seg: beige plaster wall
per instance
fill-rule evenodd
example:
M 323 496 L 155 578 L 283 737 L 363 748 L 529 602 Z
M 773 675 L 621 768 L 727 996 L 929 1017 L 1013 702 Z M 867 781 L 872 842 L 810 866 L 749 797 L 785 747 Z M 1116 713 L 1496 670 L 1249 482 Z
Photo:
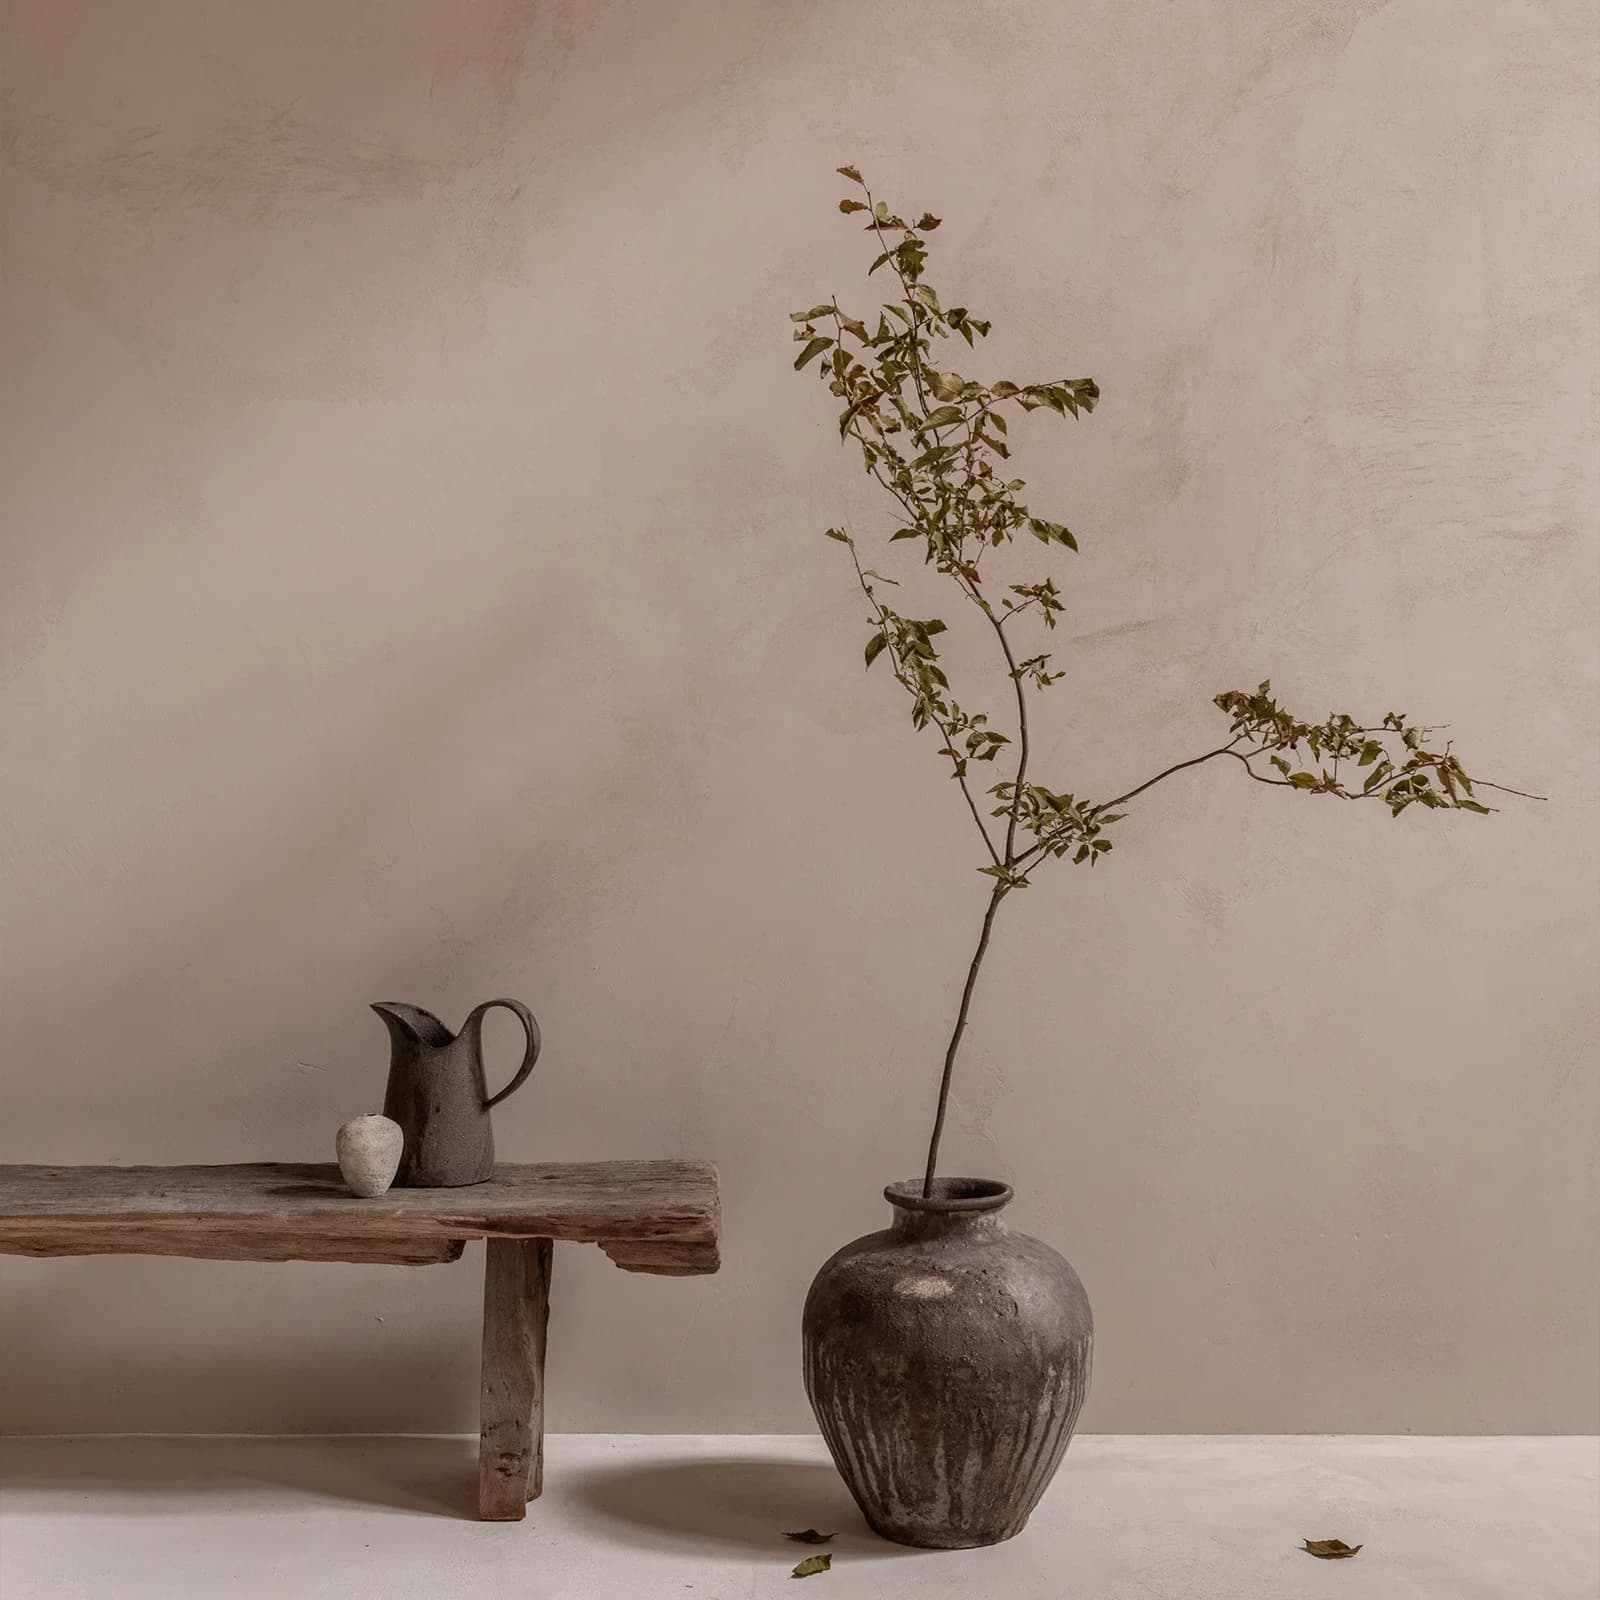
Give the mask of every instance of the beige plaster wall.
M 1595 37 L 1581 0 L 895 2 L 10 0 L 3 7 L 5 491 L 0 589 L 0 1159 L 133 1163 L 328 1156 L 335 1124 L 379 1098 L 387 1045 L 366 1001 L 404 996 L 455 1020 L 492 993 L 526 996 L 547 1029 L 538 1083 L 496 1115 L 505 1156 L 701 1155 L 723 1166 L 727 1267 L 715 1281 L 641 1280 L 576 1247 L 558 1253 L 551 1425 L 600 1430 L 800 1429 L 797 1309 L 819 1261 L 884 1215 L 878 1187 L 916 1166 L 939 1053 L 983 897 L 955 795 L 883 680 L 862 675 L 860 609 L 826 523 L 873 516 L 817 391 L 789 373 L 788 310 L 860 281 L 862 242 L 834 211 L 836 163 L 858 160 L 892 198 L 946 216 L 936 279 L 994 318 L 988 372 L 1092 372 L 1107 396 L 1091 422 L 1018 429 L 1025 474 L 1082 538 L 1037 771 L 1086 794 L 1125 786 L 1215 739 L 1214 691 L 1270 676 L 1295 708 L 1403 709 L 1442 721 L 1482 773 L 1552 795 L 1492 818 L 1406 816 L 1273 795 L 1212 767 L 1151 792 L 1094 878 L 1069 873 L 1006 907 L 952 1117 L 950 1166 L 1014 1180 L 1017 1219 L 1078 1263 L 1099 1315 L 1091 1430 L 1565 1431 L 1595 1428 Z M 8 1430 L 466 1428 L 474 1419 L 477 1254 L 431 1271 L 110 1260 L 0 1263 L 0 1426 Z

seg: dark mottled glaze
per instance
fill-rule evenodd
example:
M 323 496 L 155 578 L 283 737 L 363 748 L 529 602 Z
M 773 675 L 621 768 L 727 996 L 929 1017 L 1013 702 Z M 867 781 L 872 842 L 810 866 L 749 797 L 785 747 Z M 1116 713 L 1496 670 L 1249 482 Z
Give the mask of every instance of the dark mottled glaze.
M 943 1179 L 925 1201 L 919 1183 L 894 1184 L 884 1192 L 894 1208 L 894 1226 L 846 1245 L 823 1266 L 809 1291 L 802 1323 L 807 1394 L 836 1464 L 872 1529 L 892 1541 L 929 1548 L 964 1548 L 997 1543 L 1020 1533 L 1065 1453 L 1090 1381 L 1093 1316 L 1074 1268 L 1047 1244 L 1007 1230 L 998 1213 L 1012 1196 L 1008 1186 L 984 1180 Z

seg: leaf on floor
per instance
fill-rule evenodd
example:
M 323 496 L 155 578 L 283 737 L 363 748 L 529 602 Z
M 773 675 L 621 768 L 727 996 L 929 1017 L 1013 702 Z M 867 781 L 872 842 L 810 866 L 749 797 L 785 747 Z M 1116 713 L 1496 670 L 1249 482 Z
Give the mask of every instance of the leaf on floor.
M 784 1533 L 783 1537 L 789 1540 L 806 1544 L 817 1545 L 829 1542 L 836 1536 L 832 1533 L 821 1533 L 813 1527 L 801 1531 Z
M 1352 1557 L 1362 1549 L 1362 1545 L 1351 1546 L 1339 1539 L 1317 1540 L 1304 1540 L 1305 1551 L 1321 1559 L 1340 1559 Z
M 794 1568 L 791 1577 L 796 1578 L 804 1578 L 831 1570 L 831 1553 L 826 1553 L 805 1558 Z

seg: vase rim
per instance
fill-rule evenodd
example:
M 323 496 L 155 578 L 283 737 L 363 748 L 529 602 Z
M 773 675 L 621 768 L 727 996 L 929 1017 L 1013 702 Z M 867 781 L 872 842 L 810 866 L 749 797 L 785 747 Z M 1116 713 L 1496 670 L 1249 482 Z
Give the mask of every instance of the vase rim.
M 941 1214 L 967 1214 L 997 1210 L 1009 1203 L 1014 1196 L 1011 1186 L 999 1180 L 964 1177 L 941 1177 L 934 1180 L 931 1195 L 924 1196 L 922 1179 L 902 1180 L 884 1187 L 884 1195 L 892 1206 L 908 1211 Z

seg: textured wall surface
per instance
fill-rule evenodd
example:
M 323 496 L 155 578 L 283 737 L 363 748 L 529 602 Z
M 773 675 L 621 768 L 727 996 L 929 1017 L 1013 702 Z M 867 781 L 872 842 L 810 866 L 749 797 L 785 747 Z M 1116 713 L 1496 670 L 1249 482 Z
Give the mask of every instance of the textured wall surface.
M 1216 741 L 1215 691 L 1271 677 L 1289 705 L 1445 720 L 1475 771 L 1552 795 L 1479 820 L 1273 796 L 1213 765 L 1150 792 L 1093 878 L 1068 872 L 1006 905 L 957 1091 L 948 1164 L 1016 1183 L 1015 1219 L 1076 1262 L 1098 1313 L 1089 1430 L 1531 1432 L 1595 1429 L 1596 354 L 1595 37 L 1583 0 L 1080 3 L 359 0 L 6 0 L 3 23 L 4 517 L 0 527 L 0 1160 L 171 1161 L 329 1157 L 336 1124 L 380 1099 L 387 1044 L 367 1000 L 404 997 L 458 1020 L 489 994 L 525 996 L 547 1032 L 536 1082 L 495 1114 L 505 1157 L 704 1154 L 723 1165 L 729 1246 L 720 1278 L 672 1283 L 620 1275 L 594 1251 L 558 1251 L 550 1419 L 559 1429 L 790 1429 L 808 1424 L 798 1371 L 798 1309 L 814 1267 L 885 1214 L 878 1188 L 916 1168 L 941 1048 L 984 896 L 957 797 L 883 678 L 862 675 L 860 606 L 828 522 L 879 527 L 818 390 L 790 373 L 787 312 L 833 290 L 862 299 L 863 241 L 835 212 L 837 163 L 856 160 L 894 201 L 943 214 L 935 281 L 995 319 L 984 371 L 1095 374 L 1106 401 L 1086 423 L 1021 423 L 1014 437 L 1037 506 L 1080 534 L 1037 772 L 1056 787 L 1104 795 Z M 453 1269 L 276 1267 L 114 1259 L 0 1263 L 0 1429 L 464 1428 L 473 1425 L 477 1252 Z

